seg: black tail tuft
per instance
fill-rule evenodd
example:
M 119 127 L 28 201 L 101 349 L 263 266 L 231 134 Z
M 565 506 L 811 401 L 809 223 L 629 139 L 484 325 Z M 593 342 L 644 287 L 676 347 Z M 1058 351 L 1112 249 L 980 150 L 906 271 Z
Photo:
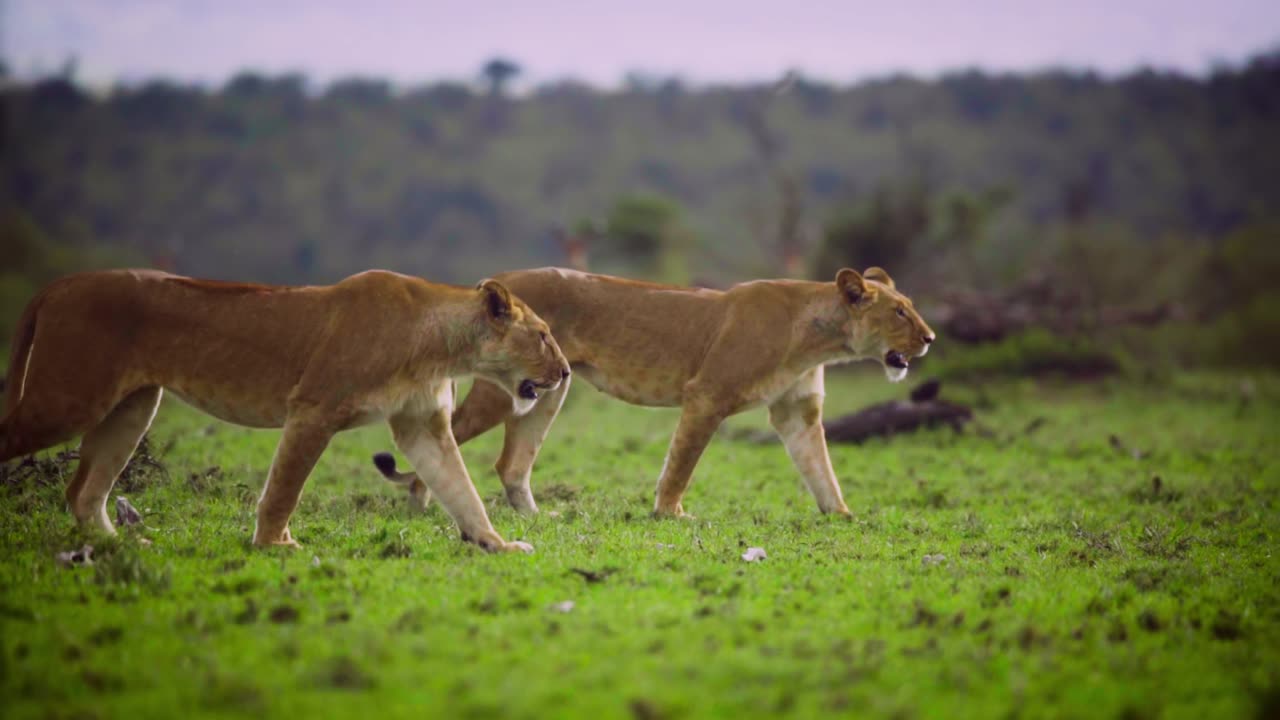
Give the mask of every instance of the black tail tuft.
M 381 474 L 389 480 L 397 480 L 396 462 L 394 456 L 388 452 L 381 452 L 373 455 L 372 459 L 374 464 Z

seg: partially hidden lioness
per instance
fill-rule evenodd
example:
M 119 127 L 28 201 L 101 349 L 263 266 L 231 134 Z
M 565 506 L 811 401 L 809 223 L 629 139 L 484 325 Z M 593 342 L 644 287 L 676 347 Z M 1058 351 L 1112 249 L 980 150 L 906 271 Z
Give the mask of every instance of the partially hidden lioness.
M 725 291 L 677 288 L 555 268 L 509 272 L 496 276 L 540 313 L 552 329 L 576 373 L 607 394 L 637 405 L 681 407 L 682 413 L 658 481 L 654 513 L 660 515 L 682 516 L 682 498 L 700 455 L 724 418 L 755 406 L 768 405 L 770 420 L 822 512 L 849 514 L 829 458 L 821 420 L 825 364 L 872 358 L 880 359 L 890 380 L 898 381 L 906 375 L 910 358 L 924 355 L 936 336 L 883 269 L 873 267 L 862 273 L 842 268 L 831 283 L 765 279 L 736 285 Z M 460 444 L 505 420 L 505 444 L 496 468 L 511 504 L 522 511 L 537 511 L 529 486 L 530 471 L 541 443 L 568 390 L 568 382 L 539 401 L 531 411 L 517 415 L 501 390 L 479 380 L 452 417 L 455 437 Z M 393 457 L 382 452 L 374 461 L 386 478 L 409 485 L 410 497 L 422 508 L 429 502 L 430 479 L 396 471 Z
M 364 272 L 327 287 L 283 287 L 203 281 L 145 269 L 74 274 L 48 285 L 25 309 L 13 344 L 4 416 L 0 423 L 0 462 L 82 436 L 79 467 L 65 495 L 76 520 L 114 533 L 105 505 L 112 485 L 154 417 L 164 388 L 213 416 L 242 426 L 284 429 L 258 504 L 255 545 L 296 545 L 287 525 L 308 476 L 335 432 L 387 419 L 397 445 L 424 477 L 466 539 L 490 550 L 532 550 L 526 543 L 504 541 L 493 528 L 465 468 L 450 429 L 454 378 L 473 375 L 523 409 L 532 405 L 539 392 L 558 392 L 570 369 L 544 322 L 499 282 L 487 279 L 475 289 L 451 287 L 384 271 Z

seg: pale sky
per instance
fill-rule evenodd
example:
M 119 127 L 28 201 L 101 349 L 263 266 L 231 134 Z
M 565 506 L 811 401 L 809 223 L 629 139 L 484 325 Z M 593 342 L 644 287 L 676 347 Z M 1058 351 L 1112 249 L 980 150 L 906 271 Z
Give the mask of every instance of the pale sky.
M 25 77 L 52 71 L 74 55 L 82 81 L 97 84 L 162 77 L 184 82 L 220 83 L 242 68 L 271 73 L 298 71 L 320 84 L 347 75 L 378 76 L 406 86 L 444 79 L 474 80 L 482 61 L 499 54 L 521 65 L 525 84 L 572 77 L 602 86 L 616 86 L 628 70 L 679 76 L 696 83 L 775 79 L 791 68 L 817 79 L 846 83 L 897 71 L 929 76 L 951 69 L 975 67 L 990 71 L 1026 71 L 1050 67 L 1091 68 L 1110 75 L 1149 65 L 1200 74 L 1218 61 L 1236 63 L 1258 51 L 1280 47 L 1280 0 L 1075 0 L 1071 2 L 992 0 L 907 0 L 807 2 L 803 0 L 640 0 L 633 2 L 554 0 L 505 1 L 313 0 L 0 0 L 0 50 L 11 71 Z

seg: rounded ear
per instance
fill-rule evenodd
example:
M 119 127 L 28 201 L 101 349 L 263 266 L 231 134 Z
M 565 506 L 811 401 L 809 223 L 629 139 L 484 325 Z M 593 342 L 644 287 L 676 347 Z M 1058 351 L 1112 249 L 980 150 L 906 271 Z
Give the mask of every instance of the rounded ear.
M 848 268 L 839 270 L 835 279 L 836 284 L 842 295 L 851 305 L 857 305 L 868 291 L 863 276 L 855 270 Z
M 895 283 L 885 270 L 879 267 L 870 267 L 863 274 L 864 279 L 878 282 L 890 288 L 895 288 Z
M 498 281 L 486 278 L 477 285 L 477 289 L 483 297 L 488 317 L 495 321 L 507 321 L 511 316 L 512 298 L 507 288 Z

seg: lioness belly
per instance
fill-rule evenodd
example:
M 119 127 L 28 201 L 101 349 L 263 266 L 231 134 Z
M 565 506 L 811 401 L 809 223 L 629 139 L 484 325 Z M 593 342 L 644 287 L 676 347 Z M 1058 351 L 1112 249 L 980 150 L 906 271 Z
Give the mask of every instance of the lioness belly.
M 680 406 L 684 381 L 676 372 L 642 368 L 611 369 L 609 372 L 588 364 L 574 364 L 573 369 L 576 374 L 603 392 L 631 404 L 654 407 Z
M 283 426 L 287 415 L 287 403 L 284 397 L 268 397 L 230 392 L 227 388 L 195 383 L 185 383 L 180 386 L 169 386 L 165 388 L 190 405 L 220 420 L 243 426 L 257 428 L 278 428 Z

